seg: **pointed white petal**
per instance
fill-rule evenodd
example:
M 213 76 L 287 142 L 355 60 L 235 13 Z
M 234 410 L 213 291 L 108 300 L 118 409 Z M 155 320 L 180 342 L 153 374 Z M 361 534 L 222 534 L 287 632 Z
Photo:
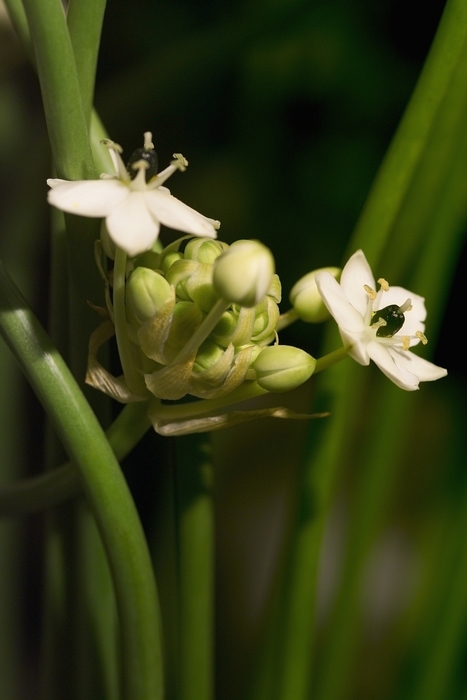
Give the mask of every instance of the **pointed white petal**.
M 143 192 L 131 192 L 124 201 L 111 212 L 106 220 L 107 230 L 114 243 L 127 252 L 132 257 L 150 248 L 158 236 L 160 227 L 158 221 L 153 218 L 147 208 Z
M 163 189 L 159 188 L 157 189 L 147 190 L 144 194 L 146 199 L 147 205 L 154 217 L 158 219 L 162 224 L 168 227 L 195 235 L 216 238 L 217 236 L 215 228 L 211 220 L 208 219 L 199 213 L 171 195 Z
M 83 181 L 65 181 L 57 183 L 53 181 L 52 188 L 48 193 L 48 200 L 50 204 L 64 211 L 82 216 L 94 217 L 99 218 L 106 216 L 130 194 L 130 190 L 117 180 L 87 180 Z
M 432 363 L 409 351 L 401 351 L 395 348 L 390 347 L 389 351 L 395 363 L 400 367 L 402 367 L 416 375 L 419 381 L 435 381 L 447 375 L 447 370 Z
M 363 252 L 359 250 L 353 254 L 343 269 L 341 276 L 340 283 L 344 294 L 353 307 L 365 318 L 368 306 L 368 295 L 363 286 L 366 285 L 375 290 L 375 281 L 369 265 Z
M 342 290 L 341 286 L 329 272 L 325 271 L 321 271 L 316 274 L 315 279 L 316 284 L 326 306 L 333 317 L 334 317 L 340 328 L 352 333 L 359 333 L 365 331 L 365 326 L 363 317 L 349 301 Z
M 399 387 L 405 390 L 412 391 L 418 389 L 420 378 L 412 371 L 408 367 L 405 362 L 401 361 L 401 354 L 389 346 L 384 345 L 375 341 L 371 341 L 367 347 L 369 355 L 382 372 Z

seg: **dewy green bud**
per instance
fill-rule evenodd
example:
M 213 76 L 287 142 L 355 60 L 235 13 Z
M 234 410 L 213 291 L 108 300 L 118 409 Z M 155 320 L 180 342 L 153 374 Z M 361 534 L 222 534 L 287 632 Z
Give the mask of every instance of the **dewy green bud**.
M 318 272 L 325 271 L 329 272 L 336 279 L 339 277 L 341 270 L 335 267 L 328 267 L 318 269 L 307 274 L 298 281 L 293 287 L 289 295 L 290 302 L 301 320 L 312 323 L 319 323 L 328 319 L 330 315 L 326 307 L 318 290 L 315 280 L 315 276 Z
M 212 264 L 216 258 L 220 256 L 229 247 L 226 243 L 208 238 L 193 238 L 186 246 L 184 254 L 185 258 L 197 261 L 198 262 L 208 264 Z
M 213 280 L 214 287 L 221 297 L 227 301 L 246 307 L 252 307 L 259 303 L 267 293 L 271 285 L 274 272 L 274 260 L 272 254 L 268 248 L 258 241 L 252 240 L 240 240 L 232 244 L 228 250 L 214 261 Z
M 171 289 L 169 283 L 158 273 L 148 268 L 142 267 L 137 267 L 131 274 L 127 283 L 126 292 L 127 305 L 138 321 L 143 323 L 151 318 L 156 314 L 171 295 Z
M 271 392 L 285 392 L 295 388 L 303 383 L 313 374 L 316 364 L 316 360 L 306 352 L 293 346 L 276 345 L 267 347 L 262 350 L 252 366 L 256 374 L 256 380 L 260 387 Z

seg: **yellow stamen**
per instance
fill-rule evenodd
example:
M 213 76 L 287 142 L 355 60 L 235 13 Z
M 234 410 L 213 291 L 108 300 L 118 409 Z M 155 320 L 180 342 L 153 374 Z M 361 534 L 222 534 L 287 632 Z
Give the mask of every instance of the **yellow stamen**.
M 372 301 L 376 299 L 377 295 L 376 291 L 367 285 L 364 285 L 364 288 L 368 295 Z
M 109 139 L 103 139 L 99 142 L 108 148 L 113 150 L 118 153 L 122 153 L 123 151 L 122 147 L 118 144 Z
M 174 160 L 170 162 L 172 166 L 173 165 L 178 168 L 181 172 L 185 171 L 188 165 L 188 162 L 181 153 L 174 153 L 173 156 Z
M 415 334 L 417 338 L 419 338 L 423 345 L 425 345 L 429 342 L 428 341 L 426 337 L 421 331 L 417 331 Z
M 143 159 L 142 159 L 133 163 L 131 166 L 133 170 L 144 170 L 149 168 L 149 166 L 148 162 Z
M 376 330 L 381 327 L 387 326 L 387 321 L 381 318 L 376 322 L 370 324 L 372 328 L 372 329 Z
M 402 339 L 402 346 L 405 351 L 409 350 L 410 346 L 410 337 L 408 336 L 403 336 Z
M 377 281 L 380 286 L 381 286 L 382 290 L 386 292 L 389 291 L 389 283 L 383 278 L 379 278 Z

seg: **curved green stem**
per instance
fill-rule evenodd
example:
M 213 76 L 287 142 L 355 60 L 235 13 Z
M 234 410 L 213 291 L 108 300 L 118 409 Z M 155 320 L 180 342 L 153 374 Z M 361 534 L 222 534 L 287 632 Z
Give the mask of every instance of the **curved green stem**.
M 19 363 L 48 414 L 65 448 L 79 469 L 85 493 L 99 529 L 109 561 L 116 593 L 122 639 L 122 676 L 124 700 L 157 700 L 163 697 L 161 635 L 157 593 L 150 557 L 141 524 L 131 496 L 114 454 L 96 418 L 66 365 L 2 266 L 0 264 L 0 331 Z
M 82 492 L 82 485 L 79 471 L 73 463 L 69 462 L 43 474 L 0 487 L 0 517 L 26 515 L 53 507 Z M 139 402 L 126 406 L 106 432 L 107 439 L 118 461 L 124 459 L 136 445 L 151 425 L 147 415 L 147 403 Z
M 287 327 L 299 319 L 298 313 L 294 309 L 290 309 L 289 311 L 285 313 L 280 315 L 276 328 L 278 332 L 283 329 Z

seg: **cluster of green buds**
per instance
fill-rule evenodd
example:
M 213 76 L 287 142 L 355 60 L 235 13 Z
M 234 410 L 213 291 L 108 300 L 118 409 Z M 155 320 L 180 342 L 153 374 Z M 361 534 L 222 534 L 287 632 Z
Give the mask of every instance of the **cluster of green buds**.
M 274 259 L 268 248 L 258 241 L 240 240 L 231 245 L 209 238 L 193 238 L 183 237 L 159 252 L 149 251 L 126 261 L 124 279 L 124 323 L 118 320 L 116 293 L 108 295 L 108 313 L 110 320 L 105 324 L 106 330 L 97 331 L 92 341 L 87 379 L 89 383 L 123 402 L 153 399 L 164 401 L 178 401 L 188 395 L 207 400 L 235 400 L 239 387 L 249 387 L 248 395 L 289 391 L 306 381 L 314 371 L 316 360 L 299 348 L 279 345 L 277 332 L 280 319 L 281 283 L 274 269 Z M 97 349 L 112 333 L 114 326 L 124 373 L 123 377 L 112 377 L 97 361 Z

